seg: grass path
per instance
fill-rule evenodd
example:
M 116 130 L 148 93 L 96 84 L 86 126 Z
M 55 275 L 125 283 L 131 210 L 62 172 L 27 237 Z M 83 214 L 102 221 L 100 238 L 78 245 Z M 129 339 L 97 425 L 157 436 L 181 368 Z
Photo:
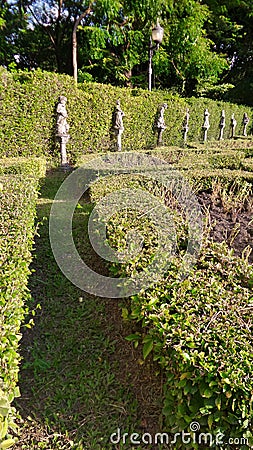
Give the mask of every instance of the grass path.
M 21 435 L 15 449 L 78 450 L 156 448 L 152 446 L 131 446 L 130 443 L 114 445 L 110 444 L 110 435 L 119 428 L 124 432 L 152 433 L 160 431 L 162 386 L 161 375 L 156 376 L 151 360 L 142 365 L 141 355 L 123 338 L 132 331 L 122 323 L 118 301 L 98 298 L 82 292 L 68 281 L 57 266 L 51 251 L 48 233 L 48 221 L 51 205 L 56 192 L 64 178 L 64 174 L 57 171 L 48 175 L 42 187 L 38 206 L 39 236 L 36 241 L 32 276 L 30 280 L 30 287 L 36 308 L 35 325 L 32 329 L 24 329 L 21 350 L 23 360 L 20 375 L 21 396 L 16 402 L 16 407 L 20 413 Z M 92 207 L 88 200 L 83 199 L 74 217 L 73 228 L 77 247 L 81 250 L 82 256 L 90 266 L 101 271 L 106 270 L 89 246 L 86 228 L 88 217 Z

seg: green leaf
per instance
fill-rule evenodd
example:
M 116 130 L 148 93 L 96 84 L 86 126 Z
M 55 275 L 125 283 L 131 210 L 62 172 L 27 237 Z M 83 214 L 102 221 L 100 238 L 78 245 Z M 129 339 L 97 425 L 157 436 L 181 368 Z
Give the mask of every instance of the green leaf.
M 243 421 L 243 428 L 247 428 L 249 425 L 249 419 L 247 419 Z
M 129 315 L 128 310 L 127 308 L 122 308 L 122 318 L 125 320 L 127 320 Z
M 7 449 L 14 445 L 17 442 L 13 439 L 8 439 L 4 441 L 0 444 L 0 449 L 3 450 Z
M 213 417 L 214 416 L 210 415 L 208 417 L 208 424 L 210 430 L 212 427 L 213 421 Z
M 145 342 L 143 346 L 143 356 L 144 360 L 145 360 L 152 350 L 153 348 L 154 343 L 153 340 L 148 340 L 150 341 Z
M 5 438 L 6 435 L 8 430 L 8 421 L 6 417 L 4 421 L 0 421 L 0 441 Z
M 202 397 L 207 398 L 211 398 L 214 394 L 215 393 L 211 390 L 207 388 L 202 395 Z
M 180 380 L 184 380 L 186 378 L 190 378 L 192 374 L 192 372 L 186 372 L 182 374 L 180 378 Z
M 8 415 L 10 407 L 10 404 L 6 398 L 1 398 L 0 401 L 0 415 L 4 417 L 6 417 Z
M 131 334 L 125 337 L 125 340 L 130 341 L 135 341 L 140 339 L 141 337 L 141 335 L 139 334 Z
M 216 398 L 215 401 L 215 405 L 216 405 L 218 410 L 220 411 L 221 407 L 221 397 L 220 396 Z

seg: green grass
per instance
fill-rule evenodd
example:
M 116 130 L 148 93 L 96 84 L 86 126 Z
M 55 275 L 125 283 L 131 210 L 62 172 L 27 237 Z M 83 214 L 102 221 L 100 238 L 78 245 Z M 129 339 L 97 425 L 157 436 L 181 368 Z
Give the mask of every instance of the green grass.
M 33 265 L 33 274 L 30 280 L 30 287 L 34 301 L 31 308 L 36 310 L 34 327 L 25 329 L 21 347 L 23 359 L 20 375 L 21 398 L 16 401 L 16 407 L 20 414 L 21 433 L 17 444 L 13 449 L 43 449 L 47 450 L 56 449 L 94 450 L 115 448 L 109 441 L 110 436 L 118 427 L 127 432 L 139 431 L 143 414 L 135 396 L 136 386 L 140 381 L 127 358 L 132 354 L 131 345 L 124 340 L 124 333 L 129 335 L 129 330 L 115 325 L 118 320 L 115 302 L 88 295 L 77 288 L 66 279 L 57 266 L 51 251 L 48 233 L 48 219 L 53 198 L 58 188 L 66 175 L 57 171 L 46 178 L 38 205 L 38 218 L 39 226 Z M 86 225 L 92 206 L 88 201 L 82 199 L 80 208 L 76 210 L 73 227 L 75 240 L 79 248 L 89 249 Z M 146 413 L 158 422 L 161 406 L 161 395 L 160 380 L 154 377 L 153 381 L 148 380 L 147 392 L 145 401 L 151 409 Z M 84 252 L 91 263 L 97 265 L 90 251 Z M 135 360 L 136 355 L 133 355 L 134 365 L 138 366 Z M 124 450 L 132 447 L 124 445 Z

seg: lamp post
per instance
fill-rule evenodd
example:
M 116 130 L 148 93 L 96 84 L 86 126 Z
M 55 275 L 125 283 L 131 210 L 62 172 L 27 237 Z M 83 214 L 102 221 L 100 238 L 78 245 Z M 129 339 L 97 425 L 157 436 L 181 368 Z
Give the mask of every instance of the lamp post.
M 152 34 L 150 38 L 149 51 L 149 57 L 148 76 L 148 88 L 150 92 L 152 89 L 152 59 L 154 51 L 158 50 L 160 44 L 161 44 L 163 37 L 164 33 L 164 29 L 160 26 L 159 22 L 157 20 L 157 24 L 152 30 Z M 155 45 L 152 45 L 152 41 L 154 41 Z

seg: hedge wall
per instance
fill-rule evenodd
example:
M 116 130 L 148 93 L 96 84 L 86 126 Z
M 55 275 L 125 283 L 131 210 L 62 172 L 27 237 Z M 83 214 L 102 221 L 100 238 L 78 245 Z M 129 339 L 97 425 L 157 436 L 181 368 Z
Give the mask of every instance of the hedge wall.
M 1 68 L 0 75 L 0 97 L 2 113 L 0 119 L 0 156 L 34 156 L 46 155 L 48 159 L 59 155 L 59 144 L 55 144 L 55 110 L 58 96 L 62 94 L 68 98 L 67 107 L 68 112 L 71 138 L 67 146 L 68 153 L 74 163 L 80 155 L 90 152 L 97 152 L 110 150 L 114 147 L 110 135 L 111 119 L 116 100 L 120 98 L 122 108 L 125 113 L 124 122 L 125 130 L 123 136 L 123 150 L 136 150 L 153 147 L 156 143 L 156 136 L 153 132 L 153 125 L 156 114 L 157 108 L 162 102 L 167 102 L 168 108 L 165 112 L 165 119 L 167 127 L 163 135 L 165 145 L 182 145 L 182 125 L 186 107 L 190 107 L 190 129 L 188 135 L 189 141 L 201 141 L 204 108 L 208 107 L 210 114 L 210 129 L 208 133 L 208 140 L 217 139 L 219 130 L 218 126 L 221 110 L 226 109 L 226 125 L 224 137 L 228 137 L 230 117 L 234 113 L 238 123 L 236 132 L 241 135 L 242 131 L 241 121 L 245 110 L 252 121 L 252 112 L 251 108 L 200 98 L 183 99 L 168 92 L 155 91 L 151 92 L 145 90 L 111 87 L 113 86 L 86 82 L 75 87 L 71 77 L 39 71 L 10 74 Z
M 36 181 L 45 176 L 45 168 L 46 162 L 45 158 L 30 158 L 30 159 L 22 157 L 15 158 L 4 158 L 0 159 L 0 175 L 22 175 L 22 177 L 35 177 Z
M 3 174 L 3 172 L 15 172 L 14 160 L 8 162 L 0 160 L 1 173 L 0 180 L 0 206 L 1 210 L 0 227 L 0 269 L 1 273 L 0 280 L 0 448 L 7 448 L 13 441 L 9 435 L 5 440 L 7 432 L 13 427 L 11 403 L 15 397 L 19 395 L 17 385 L 20 357 L 18 351 L 20 337 L 20 328 L 27 307 L 25 302 L 29 297 L 29 292 L 27 286 L 28 277 L 30 273 L 29 269 L 34 233 L 34 219 L 36 211 L 36 204 L 38 184 L 39 179 L 45 174 L 45 160 L 41 159 L 29 161 L 16 161 L 16 173 L 23 167 L 22 175 Z

